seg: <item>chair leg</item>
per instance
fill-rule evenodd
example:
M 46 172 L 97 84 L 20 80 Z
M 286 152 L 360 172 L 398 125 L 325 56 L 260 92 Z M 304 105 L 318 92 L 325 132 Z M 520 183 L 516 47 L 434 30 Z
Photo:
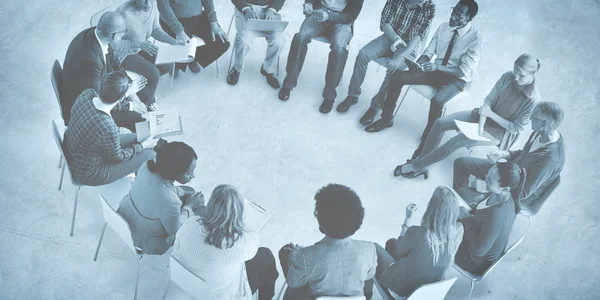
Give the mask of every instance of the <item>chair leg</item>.
M 58 167 L 59 169 L 62 168 L 63 158 L 61 154 L 59 158 L 59 163 Z
M 176 69 L 176 63 L 173 63 L 173 66 L 171 74 L 171 80 L 170 89 L 172 89 L 173 88 L 174 80 Z
M 521 252 L 518 257 L 518 260 L 522 260 L 522 256 L 524 255 L 526 248 L 526 238 L 530 229 L 532 222 L 532 218 L 529 216 L 527 216 L 528 220 L 528 225 L 526 231 L 526 232 L 523 237 L 522 247 L 521 248 Z
M 171 281 L 169 281 L 167 286 L 163 295 L 162 300 L 165 300 L 168 293 L 168 291 L 171 285 Z
M 280 72 L 280 56 L 278 56 L 277 67 L 277 75 L 279 78 Z
M 74 205 L 72 217 L 72 221 L 71 225 L 70 236 L 73 236 L 74 226 L 76 214 L 77 207 L 79 194 L 81 187 L 79 185 L 76 191 Z
M 215 62 L 216 70 L 216 78 L 219 78 L 219 67 L 218 60 L 219 62 L 218 58 Z
M 287 285 L 287 281 L 285 281 L 276 299 L 279 300 L 280 300 L 283 294 L 286 289 Z
M 60 180 L 59 183 L 58 190 L 61 190 L 64 176 L 64 172 L 66 167 L 66 163 L 65 161 L 62 165 L 61 172 Z
M 469 293 L 468 298 L 468 300 L 472 299 L 471 298 L 472 293 L 474 288 L 474 284 L 476 284 L 472 281 L 469 283 L 471 284 Z
M 97 259 L 97 258 L 101 244 L 103 240 L 103 235 L 104 237 L 106 226 L 107 228 L 107 223 L 104 223 L 104 224 L 99 241 L 97 247 L 94 257 L 93 261 L 96 261 Z
M 444 117 L 446 112 L 446 107 L 444 107 L 442 113 L 442 117 Z
M 138 299 L 137 298 L 138 292 L 139 281 L 140 275 L 140 270 L 141 264 L 143 257 L 143 255 L 140 255 L 138 263 L 137 273 L 136 280 L 134 295 L 134 300 Z
M 399 109 L 406 97 L 410 89 L 410 85 L 409 87 L 407 87 L 406 91 L 400 102 L 397 107 L 393 115 L 394 118 L 397 113 Z

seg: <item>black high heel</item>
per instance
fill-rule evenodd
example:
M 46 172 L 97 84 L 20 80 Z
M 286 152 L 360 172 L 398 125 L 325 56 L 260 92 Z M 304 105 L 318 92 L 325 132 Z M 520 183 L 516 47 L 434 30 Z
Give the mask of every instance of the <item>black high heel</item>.
M 427 180 L 428 178 L 428 170 L 424 169 L 416 171 L 414 171 L 401 175 L 405 178 L 410 179 L 414 179 L 420 176 L 423 176 L 424 180 Z
M 394 170 L 393 175 L 396 177 L 403 176 L 410 173 L 402 173 L 402 167 L 413 162 L 411 161 L 413 160 L 407 159 L 407 162 L 401 165 L 398 165 Z

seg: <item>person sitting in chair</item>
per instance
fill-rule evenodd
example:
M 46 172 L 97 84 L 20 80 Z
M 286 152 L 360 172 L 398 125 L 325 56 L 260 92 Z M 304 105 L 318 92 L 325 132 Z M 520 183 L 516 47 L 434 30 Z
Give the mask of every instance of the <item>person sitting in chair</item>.
M 507 162 L 500 162 L 490 168 L 483 183 L 479 179 L 473 180 L 482 184 L 473 184 L 475 191 L 470 187 L 464 187 L 457 190 L 458 194 L 471 206 L 470 210 L 461 205 L 460 221 L 464 227 L 463 239 L 455 256 L 455 263 L 463 269 L 474 274 L 482 274 L 504 253 L 517 213 L 517 204 L 526 179 L 526 171 L 515 164 Z
M 236 8 L 235 17 L 237 33 L 235 39 L 233 51 L 234 51 L 234 64 L 227 77 L 227 83 L 231 85 L 237 84 L 241 72 L 243 71 L 245 58 L 254 39 L 254 31 L 244 29 L 246 21 L 252 19 L 275 20 L 281 20 L 281 16 L 278 14 L 286 0 L 231 0 Z M 266 77 L 267 83 L 272 87 L 278 89 L 280 85 L 275 74 L 277 72 L 279 55 L 284 43 L 283 33 L 274 31 L 270 32 L 260 32 L 264 36 L 268 43 L 266 56 L 259 72 Z
M 483 105 L 470 111 L 459 112 L 437 119 L 425 140 L 414 153 L 412 159 L 405 164 L 397 166 L 394 172 L 394 176 L 402 176 L 406 178 L 414 178 L 422 175 L 427 178 L 427 167 L 447 157 L 455 151 L 463 147 L 472 146 L 497 146 L 502 149 L 508 148 L 514 141 L 529 122 L 530 117 L 536 102 L 539 98 L 535 82 L 535 75 L 540 66 L 539 61 L 528 54 L 523 54 L 515 61 L 513 71 L 506 72 L 502 75 L 484 101 Z M 489 141 L 482 141 L 472 140 L 460 132 L 444 144 L 439 146 L 445 132 L 458 130 L 455 120 L 473 123 L 478 123 L 482 116 L 484 120 L 483 135 Z
M 444 104 L 461 92 L 472 78 L 480 60 L 483 42 L 481 35 L 471 22 L 478 12 L 478 4 L 473 0 L 460 0 L 453 9 L 449 22 L 444 23 L 439 26 L 428 46 L 421 57 L 417 60 L 417 64 L 409 64 L 409 71 L 395 72 L 391 77 L 380 120 L 371 124 L 379 110 L 372 104 L 360 120 L 361 124 L 370 124 L 364 130 L 368 132 L 376 132 L 393 126 L 393 115 L 395 107 L 403 86 L 408 85 L 429 85 L 438 89 L 430 102 L 428 122 L 421 138 L 424 141 L 434 121 L 442 115 Z M 435 60 L 431 61 L 436 56 Z
M 122 72 L 111 72 L 103 78 L 98 93 L 93 89 L 88 89 L 82 92 L 73 105 L 70 122 L 64 136 L 65 155 L 74 179 L 77 183 L 92 186 L 97 186 L 111 183 L 137 171 L 141 165 L 157 155 L 153 149 L 157 140 L 150 137 L 141 143 L 137 143 L 137 135 L 132 133 L 126 134 L 119 134 L 119 130 L 110 114 L 113 108 L 127 96 L 130 84 L 127 75 Z
M 319 109 L 320 113 L 330 113 L 336 96 L 336 89 L 341 80 L 347 59 L 348 53 L 348 46 L 353 34 L 352 27 L 362 8 L 364 0 L 307 0 L 303 7 L 303 12 L 306 17 L 301 26 L 299 32 L 295 34 L 290 47 L 286 69 L 287 73 L 279 93 L 279 99 L 285 101 L 289 99 L 291 90 L 296 87 L 299 75 L 305 60 L 309 44 L 314 37 L 325 36 L 330 40 L 330 52 L 326 71 L 325 86 L 323 92 L 323 101 Z
M 531 125 L 533 132 L 522 150 L 512 151 L 495 151 L 488 154 L 488 160 L 470 157 L 457 158 L 454 163 L 454 188 L 458 189 L 469 185 L 469 176 L 473 175 L 478 178 L 483 178 L 488 170 L 498 161 L 505 160 L 517 164 L 527 171 L 527 179 L 518 203 L 519 211 L 525 210 L 529 214 L 535 214 L 539 211 L 545 200 L 542 196 L 545 192 L 559 177 L 565 163 L 565 148 L 562 136 L 557 129 L 564 117 L 564 112 L 556 103 L 543 101 L 537 104 L 531 116 Z
M 387 240 L 385 249 L 376 243 L 378 262 L 376 277 L 382 286 L 391 290 L 400 296 L 407 297 L 422 285 L 436 282 L 441 280 L 452 262 L 463 236 L 463 229 L 462 224 L 458 222 L 459 208 L 458 196 L 451 188 L 441 186 L 436 188 L 428 204 L 427 209 L 423 216 L 420 226 L 409 226 L 408 224 L 412 217 L 413 212 L 417 210 L 416 204 L 409 204 L 406 209 L 406 218 L 403 223 L 399 238 Z
M 195 192 L 193 188 L 185 186 L 174 186 L 175 181 L 185 185 L 195 177 L 194 172 L 197 160 L 197 156 L 194 150 L 186 144 L 181 142 L 171 142 L 156 146 L 156 160 L 151 160 L 141 166 L 137 174 L 131 190 L 121 201 L 117 212 L 128 222 L 132 232 L 132 236 L 135 246 L 140 248 L 144 254 L 162 255 L 172 246 L 175 239 L 175 234 L 180 227 L 189 217 L 197 214 L 203 216 L 207 210 L 204 204 L 204 195 L 200 192 Z
M 364 209 L 357 194 L 351 188 L 337 184 L 329 184 L 318 191 L 315 196 L 315 205 L 314 214 L 318 221 L 320 230 L 326 237 L 312 246 L 303 247 L 292 244 L 285 245 L 279 252 L 281 266 L 289 286 L 284 296 L 284 300 L 314 299 L 319 296 L 360 296 L 365 295 L 368 300 L 372 295 L 372 283 L 364 288 L 365 282 L 371 279 L 375 274 L 377 263 L 377 256 L 374 243 L 365 241 L 354 240 L 350 237 L 360 228 L 364 217 Z

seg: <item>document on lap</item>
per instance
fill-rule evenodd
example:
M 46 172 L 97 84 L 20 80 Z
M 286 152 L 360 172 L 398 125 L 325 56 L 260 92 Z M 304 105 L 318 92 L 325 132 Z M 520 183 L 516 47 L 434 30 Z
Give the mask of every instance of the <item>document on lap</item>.
M 459 130 L 468 138 L 475 141 L 491 141 L 489 138 L 479 135 L 479 124 L 477 123 L 473 123 L 456 120 L 454 120 L 455 123 Z
M 249 200 L 244 199 L 244 223 L 247 228 L 251 231 L 260 232 L 266 225 L 273 216 L 257 204 Z
M 156 59 L 155 65 L 171 63 L 177 62 L 180 63 L 184 63 L 193 61 L 195 57 L 196 49 L 198 47 L 205 45 L 205 43 L 201 38 L 194 36 L 190 40 L 186 45 L 172 45 L 162 42 L 156 41 L 155 45 L 158 46 L 158 53 Z
M 151 136 L 157 138 L 176 135 L 182 135 L 183 133 L 181 118 L 178 112 L 172 108 L 168 110 L 163 110 L 156 112 L 148 112 L 147 121 L 136 123 L 137 140 L 140 142 Z

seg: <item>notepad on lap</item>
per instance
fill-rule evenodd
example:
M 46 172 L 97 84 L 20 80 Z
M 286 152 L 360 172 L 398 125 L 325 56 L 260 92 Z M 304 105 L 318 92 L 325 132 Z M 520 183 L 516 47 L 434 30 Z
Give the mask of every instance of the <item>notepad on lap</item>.
M 479 141 L 489 141 L 491 140 L 487 138 L 479 135 L 478 130 L 479 126 L 478 123 L 472 123 L 456 120 L 454 120 L 455 123 L 460 131 L 461 132 L 468 138 L 472 140 Z
M 257 232 L 261 231 L 264 227 L 270 220 L 273 216 L 257 204 L 244 198 L 244 223 L 248 230 Z
M 244 25 L 245 30 L 255 31 L 276 32 L 283 32 L 286 28 L 289 22 L 288 21 L 274 20 L 251 19 L 247 19 Z
M 135 123 L 137 138 L 139 143 L 140 142 L 151 136 L 158 138 L 175 135 L 182 135 L 183 133 L 181 118 L 176 110 L 171 109 L 169 110 L 164 110 L 156 112 L 149 112 L 148 114 L 147 121 Z
M 201 38 L 194 36 L 190 40 L 186 45 L 172 45 L 160 42 L 157 41 L 155 45 L 159 47 L 155 65 L 164 64 L 176 62 L 183 63 L 190 62 L 194 60 L 197 47 L 205 45 L 205 42 Z

